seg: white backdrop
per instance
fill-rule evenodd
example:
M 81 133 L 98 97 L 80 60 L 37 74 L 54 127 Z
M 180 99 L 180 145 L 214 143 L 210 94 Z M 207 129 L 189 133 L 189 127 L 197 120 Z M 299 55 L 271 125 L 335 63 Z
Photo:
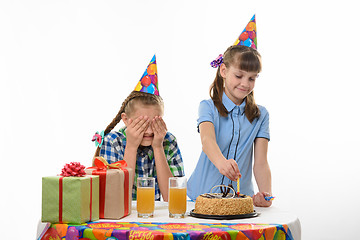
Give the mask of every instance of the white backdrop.
M 165 120 L 169 129 L 177 138 L 182 152 L 186 174 L 189 177 L 194 168 L 201 150 L 200 140 L 196 128 L 197 108 L 200 100 L 208 98 L 208 90 L 216 71 L 208 64 L 233 43 L 252 16 L 256 12 L 258 36 L 258 50 L 262 54 L 264 68 L 256 83 L 255 92 L 257 103 L 266 106 L 270 113 L 271 138 L 268 155 L 273 177 L 274 206 L 294 212 L 301 221 L 303 239 L 339 239 L 358 237 L 359 193 L 358 137 L 360 133 L 358 108 L 359 96 L 358 77 L 359 31 L 356 24 L 360 18 L 353 1 L 213 1 L 167 1 L 163 0 L 145 1 L 96 1 L 16 0 L 0 2 L 0 87 L 1 91 L 0 148 L 2 172 L 0 176 L 0 193 L 1 239 L 34 239 L 37 223 L 41 216 L 41 177 L 58 174 L 65 163 L 77 160 L 89 167 L 95 148 L 91 139 L 95 131 L 103 130 L 116 114 L 126 96 L 132 91 L 155 52 L 157 57 L 160 93 L 165 102 Z M 16 237 L 17 228 L 21 228 L 22 237 Z

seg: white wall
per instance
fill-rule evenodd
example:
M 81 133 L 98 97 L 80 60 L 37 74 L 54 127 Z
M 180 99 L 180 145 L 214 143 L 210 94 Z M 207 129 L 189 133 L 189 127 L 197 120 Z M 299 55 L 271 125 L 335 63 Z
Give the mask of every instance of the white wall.
M 201 150 L 199 136 L 196 131 L 197 108 L 199 101 L 208 97 L 208 89 L 216 72 L 208 64 L 233 43 L 255 12 L 257 17 L 258 49 L 263 57 L 264 68 L 255 88 L 257 103 L 266 106 L 270 113 L 271 140 L 268 155 L 273 177 L 274 206 L 291 211 L 300 217 L 303 239 L 343 239 L 357 236 L 359 185 L 359 148 L 358 80 L 359 31 L 356 24 L 360 19 L 353 1 L 202 1 L 91 1 L 19 0 L 0 2 L 0 134 L 1 173 L 0 178 L 1 203 L 0 208 L 2 239 L 21 239 L 14 234 L 21 227 L 22 239 L 35 239 L 36 226 L 41 214 L 41 177 L 58 174 L 65 163 L 77 161 L 89 166 L 95 147 L 91 139 L 95 131 L 103 130 L 116 114 L 123 100 L 135 86 L 153 54 L 157 54 L 160 93 L 165 100 L 165 119 L 169 130 L 178 137 L 188 177 L 194 168 Z

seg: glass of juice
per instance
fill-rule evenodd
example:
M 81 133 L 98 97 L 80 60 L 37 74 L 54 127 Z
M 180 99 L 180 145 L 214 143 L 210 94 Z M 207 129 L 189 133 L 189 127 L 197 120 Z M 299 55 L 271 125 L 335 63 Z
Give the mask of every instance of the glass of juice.
M 170 177 L 169 180 L 169 197 L 168 201 L 169 211 L 169 217 L 172 218 L 184 218 L 186 211 L 186 207 L 187 203 L 186 198 L 186 189 L 187 181 L 186 177 Z
M 137 209 L 138 217 L 145 218 L 153 217 L 155 204 L 155 178 L 151 177 L 138 177 L 137 180 Z

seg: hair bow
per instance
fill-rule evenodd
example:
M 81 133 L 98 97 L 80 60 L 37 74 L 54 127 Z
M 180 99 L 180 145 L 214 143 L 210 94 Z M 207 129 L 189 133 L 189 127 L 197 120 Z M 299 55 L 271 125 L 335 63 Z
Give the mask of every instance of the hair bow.
M 101 133 L 97 132 L 96 132 L 92 139 L 92 141 L 95 141 L 95 145 L 96 147 L 100 147 L 101 148 L 103 143 L 104 135 L 104 131 L 99 132 Z
M 223 62 L 223 56 L 221 53 L 217 58 L 210 63 L 211 67 L 216 68 L 220 66 Z

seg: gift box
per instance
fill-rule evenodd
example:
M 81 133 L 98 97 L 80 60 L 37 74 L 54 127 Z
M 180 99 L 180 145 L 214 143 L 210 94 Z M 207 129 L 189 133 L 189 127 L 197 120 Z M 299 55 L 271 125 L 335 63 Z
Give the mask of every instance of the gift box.
M 99 176 L 100 191 L 99 194 L 99 216 L 102 220 L 103 218 L 110 219 L 119 219 L 128 215 L 131 214 L 132 194 L 132 184 L 134 175 L 132 169 L 127 167 L 126 161 L 120 161 L 112 164 L 108 164 L 104 158 L 100 157 L 96 157 L 94 160 L 94 167 L 92 167 L 85 169 L 86 174 L 97 175 Z
M 94 221 L 99 219 L 99 177 L 97 176 L 71 177 L 57 176 L 42 177 L 42 222 L 61 223 L 66 223 L 81 224 L 90 221 Z

